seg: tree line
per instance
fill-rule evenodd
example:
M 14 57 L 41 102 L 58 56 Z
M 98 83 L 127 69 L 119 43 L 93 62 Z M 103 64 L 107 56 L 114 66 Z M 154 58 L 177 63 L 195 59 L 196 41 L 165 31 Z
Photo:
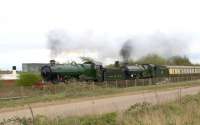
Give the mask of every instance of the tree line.
M 185 56 L 174 56 L 167 58 L 161 56 L 156 54 L 149 54 L 135 61 L 130 61 L 130 63 L 144 64 L 145 63 L 151 64 L 166 65 L 184 65 L 188 66 L 193 65 L 195 64 L 192 64 L 189 58 Z
M 129 59 L 128 63 L 129 65 L 136 64 L 150 64 L 165 65 L 182 65 L 187 66 L 200 65 L 198 64 L 193 64 L 187 56 L 177 56 L 167 57 L 169 58 L 156 54 L 149 54 L 147 55 L 142 57 L 136 60 L 130 59 Z M 108 67 L 113 67 L 114 65 L 115 64 L 112 64 L 108 65 Z

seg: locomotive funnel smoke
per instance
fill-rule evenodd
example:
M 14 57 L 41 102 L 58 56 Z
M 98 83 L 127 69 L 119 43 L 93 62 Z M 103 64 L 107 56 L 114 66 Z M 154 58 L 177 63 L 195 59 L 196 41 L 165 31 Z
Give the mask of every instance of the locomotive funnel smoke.
M 131 58 L 132 56 L 134 60 L 136 60 L 147 55 L 152 54 L 156 54 L 162 56 L 166 58 L 169 58 L 173 56 L 179 56 L 183 55 L 188 56 L 190 41 L 193 41 L 192 36 L 182 33 L 178 33 L 168 34 L 160 32 L 156 32 L 152 34 L 137 36 L 133 36 L 135 37 L 130 40 L 134 41 L 138 41 L 136 42 L 132 42 L 132 46 L 134 47 L 134 53 L 131 53 Z
M 140 58 L 149 54 L 157 54 L 164 57 L 168 58 L 172 56 L 179 55 L 188 55 L 189 47 L 189 41 L 192 41 L 191 36 L 181 33 L 174 34 L 169 34 L 158 32 L 152 34 L 144 35 L 135 35 L 127 39 L 127 36 L 115 39 L 106 34 L 95 34 L 93 31 L 77 33 L 67 32 L 61 29 L 62 30 L 53 30 L 48 33 L 47 38 L 47 44 L 50 51 L 51 59 L 59 58 L 60 57 L 65 58 L 69 58 L 70 61 L 74 56 L 78 55 L 92 58 L 99 61 L 106 62 L 110 63 L 119 58 L 119 54 L 125 64 L 132 58 L 136 60 Z M 70 55 L 72 53 L 73 57 L 69 57 L 68 54 Z
M 124 62 L 128 62 L 129 59 L 133 50 L 133 48 L 131 40 L 127 40 L 122 46 L 121 51 L 120 49 L 120 54 L 123 59 Z
M 66 40 L 66 34 L 64 32 L 60 31 L 56 31 L 58 30 L 54 31 L 51 31 L 49 32 L 47 37 L 48 41 L 48 48 L 50 49 L 50 53 L 51 59 L 53 59 L 57 57 L 63 50 L 64 41 Z
M 107 36 L 103 34 L 103 35 L 94 34 L 92 31 L 80 33 L 76 32 L 78 33 L 67 32 L 61 29 L 62 30 L 53 30 L 48 33 L 47 38 L 47 46 L 50 51 L 51 60 L 52 59 L 53 59 L 61 57 L 66 58 L 64 57 L 65 55 L 67 59 L 68 54 L 74 54 L 75 56 L 79 54 L 81 56 L 83 56 L 101 60 L 101 61 L 106 58 L 117 57 L 118 57 L 118 52 L 116 51 L 120 49 L 119 48 L 118 44 L 115 43 L 115 41 L 108 41 L 108 40 Z M 115 50 L 115 52 L 112 51 Z

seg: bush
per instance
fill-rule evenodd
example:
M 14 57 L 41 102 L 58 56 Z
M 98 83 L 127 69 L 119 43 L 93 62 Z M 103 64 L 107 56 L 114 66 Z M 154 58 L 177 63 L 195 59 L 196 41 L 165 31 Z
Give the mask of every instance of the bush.
M 41 76 L 37 74 L 31 73 L 20 73 L 19 78 L 17 81 L 17 85 L 24 86 L 31 86 L 37 83 L 41 80 Z
M 155 54 L 149 54 L 141 58 L 137 61 L 136 62 L 136 63 L 141 64 L 152 64 L 165 65 L 167 61 L 166 60 L 165 58 L 159 55 Z

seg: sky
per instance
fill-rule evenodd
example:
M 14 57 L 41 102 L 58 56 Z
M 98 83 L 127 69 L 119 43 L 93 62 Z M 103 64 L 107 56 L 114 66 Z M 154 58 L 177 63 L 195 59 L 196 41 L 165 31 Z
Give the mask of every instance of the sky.
M 168 45 L 173 46 L 173 49 L 180 48 L 179 54 L 182 53 L 190 58 L 193 63 L 200 63 L 200 18 L 199 14 L 200 10 L 200 2 L 197 0 L 0 0 L 0 69 L 6 70 L 11 68 L 11 66 L 16 65 L 20 71 L 21 69 L 21 64 L 24 63 L 39 62 L 37 63 L 48 62 L 51 58 L 51 52 L 48 47 L 48 34 L 52 31 L 56 31 L 64 33 L 66 38 L 70 41 L 63 44 L 65 51 L 59 54 L 55 59 L 61 62 L 76 60 L 81 56 L 88 56 L 104 62 L 109 63 L 119 58 L 118 51 L 123 43 L 128 39 L 132 39 L 136 43 L 135 50 L 137 54 L 135 58 L 139 55 L 144 55 L 146 49 L 157 50 L 154 52 L 163 53 L 158 49 Z M 171 42 L 163 42 L 163 36 L 165 40 Z M 153 45 L 153 41 L 157 41 L 157 43 Z M 138 49 L 139 47 L 143 47 L 143 49 Z M 174 41 L 170 40 L 172 39 L 177 39 Z M 162 36 L 162 38 L 158 37 L 156 36 Z

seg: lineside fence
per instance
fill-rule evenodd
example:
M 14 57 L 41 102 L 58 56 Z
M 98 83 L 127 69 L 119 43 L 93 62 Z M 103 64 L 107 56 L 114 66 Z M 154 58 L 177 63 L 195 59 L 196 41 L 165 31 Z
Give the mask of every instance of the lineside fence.
M 185 76 L 167 77 L 154 78 L 144 79 L 124 80 L 105 81 L 103 82 L 81 82 L 75 81 L 71 83 L 67 84 L 62 83 L 54 85 L 55 84 L 49 84 L 34 86 L 20 87 L 22 86 L 0 86 L 0 100 L 17 99 L 29 97 L 33 97 L 40 96 L 44 97 L 44 98 L 50 95 L 55 96 L 52 98 L 63 98 L 67 97 L 71 98 L 76 97 L 82 97 L 93 96 L 102 95 L 115 92 L 122 91 L 126 91 L 118 88 L 125 88 L 137 86 L 144 86 L 160 84 L 172 84 L 176 82 L 184 81 L 188 81 L 200 79 L 200 75 L 195 75 L 197 76 L 192 75 L 194 76 Z
M 192 76 L 183 76 L 167 77 L 161 77 L 153 78 L 141 79 L 125 80 L 119 80 L 107 81 L 96 83 L 94 84 L 101 85 L 102 85 L 110 87 L 126 87 L 147 85 L 164 84 L 177 82 L 186 81 L 190 81 L 200 79 L 200 75 L 192 75 L 194 76 L 190 75 Z

